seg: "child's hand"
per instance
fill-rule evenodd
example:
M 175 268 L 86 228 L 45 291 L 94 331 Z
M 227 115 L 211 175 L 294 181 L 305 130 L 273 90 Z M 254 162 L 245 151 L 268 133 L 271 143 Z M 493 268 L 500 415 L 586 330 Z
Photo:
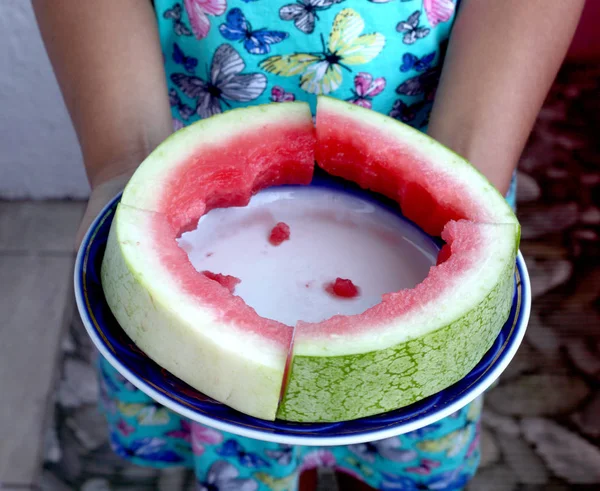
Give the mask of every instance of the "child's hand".
M 78 250 L 88 229 L 94 220 L 102 210 L 106 204 L 121 191 L 122 191 L 130 178 L 132 174 L 130 172 L 104 181 L 94 187 L 91 194 L 83 217 L 76 235 L 76 248 Z

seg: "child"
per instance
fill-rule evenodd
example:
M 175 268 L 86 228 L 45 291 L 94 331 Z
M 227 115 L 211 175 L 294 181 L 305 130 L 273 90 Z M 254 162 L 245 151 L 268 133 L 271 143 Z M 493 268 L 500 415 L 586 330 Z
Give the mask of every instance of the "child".
M 232 108 L 274 101 L 305 100 L 314 105 L 316 94 L 328 94 L 379 111 L 425 131 L 474 163 L 515 204 L 511 176 L 542 101 L 566 51 L 584 1 L 512 0 L 370 0 L 154 0 L 105 0 L 94 2 L 75 0 L 33 0 L 36 15 L 80 141 L 92 192 L 78 241 L 95 215 L 123 186 L 140 161 L 175 128 Z M 199 490 L 295 490 L 300 470 L 329 465 L 352 477 L 351 490 L 359 480 L 375 489 L 462 489 L 477 469 L 480 399 L 442 421 L 412 433 L 374 443 L 330 448 L 292 447 L 246 439 L 191 423 L 159 406 L 123 380 L 103 359 L 99 361 L 104 400 L 119 404 L 104 404 L 115 452 L 136 463 L 151 466 L 186 465 L 195 468 Z

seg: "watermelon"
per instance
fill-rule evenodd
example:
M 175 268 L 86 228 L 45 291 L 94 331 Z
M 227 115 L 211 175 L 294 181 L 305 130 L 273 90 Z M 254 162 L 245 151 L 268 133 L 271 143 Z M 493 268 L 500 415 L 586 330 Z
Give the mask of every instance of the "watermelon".
M 272 104 L 233 110 L 190 125 L 168 138 L 141 164 L 124 191 L 111 228 L 102 268 L 102 282 L 107 302 L 123 329 L 150 358 L 201 392 L 240 411 L 259 418 L 306 422 L 342 421 L 378 414 L 412 404 L 460 380 L 478 363 L 494 341 L 509 314 L 514 290 L 514 269 L 521 231 L 514 213 L 490 183 L 465 160 L 417 130 L 373 111 L 330 98 L 319 97 L 315 129 L 308 105 L 299 102 Z M 404 214 L 429 234 L 441 237 L 445 245 L 426 279 L 413 288 L 385 294 L 380 303 L 355 316 L 337 315 L 318 323 L 300 322 L 291 327 L 260 316 L 235 293 L 235 277 L 196 271 L 176 240 L 182 233 L 195 228 L 200 217 L 215 207 L 245 206 L 253 194 L 268 186 L 311 182 L 316 158 L 317 165 L 330 174 L 350 181 L 398 202 Z M 360 292 L 350 279 L 338 278 L 332 284 L 347 301 Z

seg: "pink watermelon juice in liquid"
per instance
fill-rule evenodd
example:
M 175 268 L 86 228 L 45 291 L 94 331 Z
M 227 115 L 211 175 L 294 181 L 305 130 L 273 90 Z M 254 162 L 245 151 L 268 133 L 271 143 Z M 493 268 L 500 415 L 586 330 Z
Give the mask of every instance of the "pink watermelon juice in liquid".
M 239 296 L 260 315 L 293 326 L 299 321 L 318 322 L 338 314 L 351 315 L 358 314 L 379 303 L 383 294 L 413 287 L 422 281 L 436 262 L 439 249 L 432 239 L 411 223 L 376 202 L 334 189 L 308 186 L 267 189 L 254 196 L 246 207 L 214 209 L 200 219 L 197 229 L 183 234 L 178 240 L 196 270 L 235 277 L 241 281 L 235 285 L 234 294 Z M 331 286 L 337 278 L 350 280 L 358 289 L 359 294 L 349 299 L 333 294 Z M 271 232 L 280 222 L 289 226 L 289 238 L 276 245 L 269 240 Z

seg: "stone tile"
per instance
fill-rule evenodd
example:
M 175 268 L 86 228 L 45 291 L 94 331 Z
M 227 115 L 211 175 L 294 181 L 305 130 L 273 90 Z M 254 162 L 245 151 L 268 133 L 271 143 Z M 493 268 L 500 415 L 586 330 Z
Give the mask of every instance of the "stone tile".
M 496 441 L 496 437 L 491 431 L 484 427 L 482 427 L 480 435 L 480 447 L 481 451 L 480 468 L 485 468 L 499 461 L 500 457 L 500 451 Z
M 493 409 L 502 414 L 516 416 L 531 416 L 556 415 L 568 413 L 574 410 L 586 399 L 590 392 L 589 387 L 579 378 L 572 376 L 545 374 L 536 374 L 521 377 L 496 387 L 486 395 L 486 401 Z
M 600 450 L 578 435 L 550 420 L 538 418 L 529 418 L 522 421 L 522 430 L 527 440 L 531 443 L 553 473 L 572 484 L 600 484 Z
M 571 416 L 573 421 L 585 435 L 594 438 L 600 438 L 600 392 L 597 392 L 591 400 L 578 412 Z
M 514 473 L 510 468 L 503 464 L 499 464 L 494 466 L 483 469 L 477 473 L 467 487 L 467 491 L 516 491 L 517 487 L 517 479 Z
M 96 404 L 92 404 L 84 407 L 76 411 L 74 415 L 67 418 L 66 424 L 74 433 L 77 438 L 84 448 L 89 451 L 94 450 L 108 441 L 108 428 L 105 417 L 101 414 Z
M 57 476 L 53 473 L 49 471 L 45 470 L 43 472 L 39 482 L 40 491 L 71 491 L 74 489 L 63 481 Z
M 187 469 L 183 468 L 171 468 L 162 470 L 158 479 L 158 491 L 170 491 L 183 490 L 186 482 L 187 476 Z
M 50 252 L 73 253 L 75 234 L 85 208 L 85 203 L 78 201 L 0 201 L 0 252 Z
M 543 261 L 531 260 L 527 260 L 527 266 L 531 283 L 532 298 L 537 298 L 558 286 L 566 282 L 571 276 L 573 268 L 570 261 L 564 260 Z
M 546 484 L 550 477 L 543 460 L 535 453 L 528 443 L 521 439 L 505 435 L 498 435 L 497 441 L 507 464 L 517 476 L 519 482 L 525 484 Z
M 93 478 L 85 482 L 81 488 L 81 491 L 112 491 L 109 481 L 105 479 L 101 478 Z
M 519 348 L 513 359 L 502 374 L 502 379 L 505 380 L 511 379 L 519 376 L 523 374 L 534 372 L 540 365 L 540 355 L 530 347 L 528 343 L 524 341 Z
M 2 403 L 0 407 L 0 457 L 0 482 L 27 483 L 34 482 L 40 469 L 44 446 L 44 425 L 47 406 L 53 389 L 63 327 L 67 324 L 66 312 L 70 312 L 73 293 L 71 286 L 72 258 L 51 256 L 0 256 L 0 289 L 0 310 L 3 316 L 0 331 L 2 338 L 0 345 L 0 385 L 2 389 Z
M 577 223 L 579 217 L 578 208 L 576 203 L 568 203 L 564 204 L 558 204 L 548 208 L 527 209 L 519 212 L 519 216 L 522 227 L 522 239 L 526 240 L 539 238 L 547 235 L 565 231 Z
M 97 375 L 94 367 L 89 364 L 78 359 L 68 358 L 65 363 L 64 368 L 64 373 L 59 387 L 58 396 L 58 401 L 60 405 L 66 408 L 76 408 L 85 404 L 93 404 L 98 401 L 99 393 L 99 385 Z
M 482 421 L 483 425 L 489 428 L 498 434 L 504 434 L 509 436 L 516 437 L 520 435 L 520 426 L 513 418 L 496 413 L 490 409 L 486 405 L 482 413 Z

